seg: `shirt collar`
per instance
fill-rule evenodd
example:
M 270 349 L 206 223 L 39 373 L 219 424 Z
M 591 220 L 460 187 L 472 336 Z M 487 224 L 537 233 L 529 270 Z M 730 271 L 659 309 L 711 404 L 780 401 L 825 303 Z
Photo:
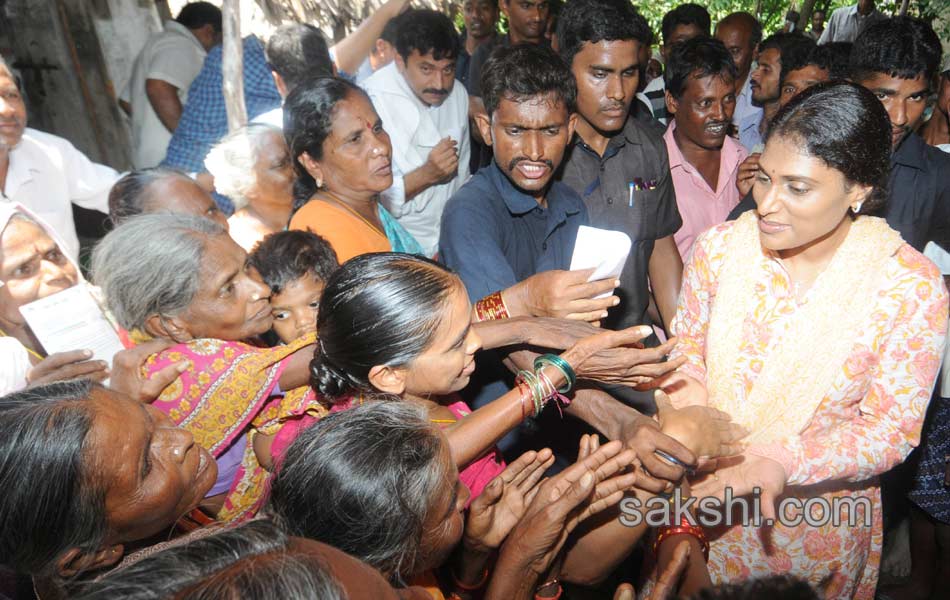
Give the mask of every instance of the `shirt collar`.
M 604 153 L 604 158 L 614 155 L 622 147 L 627 143 L 641 145 L 643 141 L 641 129 L 636 125 L 636 119 L 629 113 L 622 130 L 610 137 Z M 572 142 L 573 145 L 579 145 L 589 152 L 596 154 L 592 149 L 575 130 Z
M 720 151 L 720 188 L 723 181 L 722 173 L 732 173 L 741 159 L 742 153 L 742 146 L 727 135 Z M 673 135 L 676 125 L 675 118 L 670 124 L 664 136 L 668 151 L 670 168 L 680 167 L 689 172 L 696 172 L 695 168 L 684 157 Z
M 513 215 L 521 215 L 526 214 L 539 207 L 537 200 L 533 197 L 517 189 L 511 182 L 494 160 L 486 171 L 489 179 L 501 197 L 507 208 Z M 580 213 L 580 208 L 562 201 L 560 185 L 557 181 L 552 181 L 547 194 L 547 209 L 558 222 L 565 220 L 568 216 Z

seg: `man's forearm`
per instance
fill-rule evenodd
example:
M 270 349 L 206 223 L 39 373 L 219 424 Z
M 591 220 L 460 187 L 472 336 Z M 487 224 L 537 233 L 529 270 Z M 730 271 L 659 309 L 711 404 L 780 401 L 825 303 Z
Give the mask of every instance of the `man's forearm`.
M 565 409 L 566 413 L 586 423 L 598 431 L 610 440 L 621 440 L 621 428 L 622 424 L 634 419 L 644 417 L 640 412 L 620 402 L 602 390 L 591 388 L 584 388 L 576 390 L 573 401 Z
M 148 99 L 159 119 L 169 132 L 174 132 L 181 117 L 183 108 L 176 87 L 164 81 L 150 78 L 146 83 L 146 91 Z
M 405 200 L 407 201 L 429 188 L 438 183 L 438 179 L 428 163 L 426 163 L 405 175 L 404 178 L 404 188 Z
M 672 236 L 667 236 L 656 241 L 648 266 L 649 277 L 651 286 L 658 310 L 667 333 L 671 335 L 671 324 L 676 311 L 676 307 L 682 278 L 683 264 Z

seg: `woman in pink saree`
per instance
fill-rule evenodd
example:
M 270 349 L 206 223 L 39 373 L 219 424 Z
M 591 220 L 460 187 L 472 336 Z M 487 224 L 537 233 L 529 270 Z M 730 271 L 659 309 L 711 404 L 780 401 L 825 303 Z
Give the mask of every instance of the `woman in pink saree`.
M 118 323 L 131 332 L 133 339 L 164 338 L 177 344 L 151 357 L 145 366 L 146 376 L 173 364 L 180 364 L 181 377 L 152 404 L 194 435 L 196 442 L 211 452 L 218 464 L 218 478 L 202 506 L 225 522 L 253 517 L 265 497 L 269 452 L 255 452 L 255 447 L 274 436 L 285 421 L 307 413 L 319 415 L 325 412 L 307 386 L 309 360 L 313 350 L 313 335 L 273 349 L 255 344 L 255 338 L 271 328 L 270 290 L 246 268 L 246 254 L 219 225 L 204 219 L 179 215 L 155 214 L 129 219 L 107 235 L 96 250 L 93 259 L 94 277 Z

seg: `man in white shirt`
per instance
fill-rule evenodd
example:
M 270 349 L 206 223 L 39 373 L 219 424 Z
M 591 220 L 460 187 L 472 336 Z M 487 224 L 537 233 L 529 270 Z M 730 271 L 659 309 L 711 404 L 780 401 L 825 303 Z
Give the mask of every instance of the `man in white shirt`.
M 382 195 L 385 206 L 406 230 L 414 236 L 429 257 L 437 252 L 443 210 L 448 200 L 468 179 L 470 150 L 468 110 L 468 95 L 463 85 L 456 85 L 455 69 L 460 47 L 457 33 L 448 17 L 434 10 L 410 10 L 401 18 L 396 38 L 397 57 L 394 62 L 376 72 L 363 83 L 392 142 L 394 184 Z
M 886 19 L 886 16 L 876 9 L 874 0 L 859 0 L 857 4 L 840 8 L 834 11 L 817 43 L 822 44 L 830 42 L 854 42 L 860 32 L 869 25 L 880 20 Z
M 131 116 L 133 144 L 133 164 L 138 169 L 155 167 L 164 159 L 168 144 L 181 116 L 190 85 L 201 70 L 207 51 L 221 40 L 222 19 L 221 10 L 207 2 L 195 2 L 183 6 L 175 21 L 166 22 L 162 31 L 151 36 L 134 62 L 132 73 L 120 96 L 120 106 Z
M 109 167 L 94 163 L 65 139 L 26 127 L 26 108 L 14 76 L 5 62 L 0 58 L 0 200 L 21 202 L 49 224 L 65 243 L 64 251 L 73 259 L 78 258 L 79 244 L 73 220 L 71 203 L 108 214 L 108 193 L 119 176 L 117 172 Z
M 752 103 L 751 69 L 762 35 L 762 27 L 753 15 L 745 12 L 735 12 L 722 19 L 715 28 L 715 37 L 724 44 L 732 57 L 737 69 L 735 110 L 732 119 L 737 134 L 741 125 L 745 121 L 760 122 L 763 108 Z M 753 148 L 745 148 L 751 152 Z

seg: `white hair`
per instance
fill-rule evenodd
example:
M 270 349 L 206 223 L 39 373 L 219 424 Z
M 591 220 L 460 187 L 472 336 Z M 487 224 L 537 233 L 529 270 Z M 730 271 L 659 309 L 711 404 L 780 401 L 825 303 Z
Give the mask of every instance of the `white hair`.
M 204 162 L 205 167 L 214 178 L 214 185 L 217 192 L 231 199 L 237 211 L 248 205 L 248 194 L 257 184 L 255 166 L 261 138 L 269 134 L 282 134 L 280 129 L 271 125 L 260 123 L 251 123 L 230 133 L 220 140 L 209 152 Z

